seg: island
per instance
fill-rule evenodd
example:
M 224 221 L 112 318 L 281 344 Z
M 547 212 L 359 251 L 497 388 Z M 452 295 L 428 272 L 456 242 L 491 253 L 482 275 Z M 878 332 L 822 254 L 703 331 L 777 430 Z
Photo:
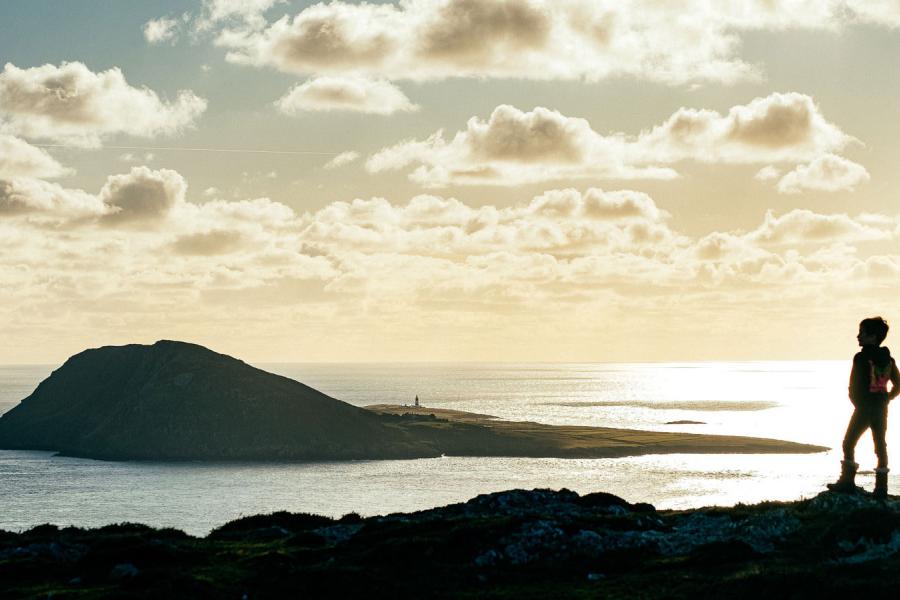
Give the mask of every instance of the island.
M 806 453 L 826 451 L 823 447 L 771 439 L 574 426 L 561 426 L 500 420 L 489 416 L 442 409 L 378 405 L 361 408 L 331 397 L 297 381 L 261 370 L 237 359 L 191 343 L 164 340 L 151 345 L 109 346 L 87 350 L 69 358 L 18 405 L 0 417 L 0 449 L 45 450 L 78 457 L 111 460 L 300 460 L 405 459 L 445 456 L 503 456 L 580 458 L 604 458 L 663 453 Z

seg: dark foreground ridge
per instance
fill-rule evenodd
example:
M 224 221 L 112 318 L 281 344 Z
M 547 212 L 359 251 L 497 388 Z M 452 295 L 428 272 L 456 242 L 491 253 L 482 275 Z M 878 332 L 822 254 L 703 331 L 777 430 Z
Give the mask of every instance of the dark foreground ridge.
M 465 503 L 414 513 L 364 518 L 351 514 L 337 520 L 308 514 L 277 513 L 243 518 L 218 528 L 205 538 L 194 538 L 176 530 L 124 524 L 89 530 L 44 525 L 20 534 L 0 532 L 0 596 L 7 598 L 84 598 L 113 597 L 158 598 L 414 597 L 529 598 L 780 598 L 894 598 L 900 585 L 900 501 L 893 497 L 881 503 L 864 494 L 849 496 L 826 492 L 806 501 L 658 512 L 648 504 L 633 504 L 607 493 L 580 495 L 567 490 L 516 490 L 479 496 Z
M 447 456 L 497 456 L 599 458 L 666 453 L 796 453 L 824 451 L 822 447 L 758 438 L 547 425 L 496 420 L 488 416 L 460 412 L 385 405 L 362 408 L 342 402 L 294 380 L 257 369 L 241 361 L 194 344 L 162 340 L 152 345 L 131 345 L 88 350 L 74 356 L 42 382 L 32 394 L 0 418 L 0 449 L 47 450 L 74 456 L 112 460 L 328 460 L 413 458 Z

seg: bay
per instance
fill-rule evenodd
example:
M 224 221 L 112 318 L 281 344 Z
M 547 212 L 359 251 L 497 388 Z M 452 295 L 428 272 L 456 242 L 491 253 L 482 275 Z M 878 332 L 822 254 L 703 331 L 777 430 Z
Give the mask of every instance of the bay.
M 175 527 L 199 536 L 238 516 L 285 510 L 338 516 L 351 512 L 369 515 L 418 510 L 466 500 L 478 494 L 515 488 L 568 488 L 579 492 L 608 491 L 634 502 L 650 502 L 663 509 L 767 500 L 788 500 L 816 494 L 836 474 L 840 449 L 809 455 L 662 455 L 612 459 L 443 458 L 414 460 L 299 463 L 207 463 L 109 462 L 56 456 L 48 452 L 0 451 L 0 528 L 19 531 L 42 523 L 89 526 L 128 521 Z M 838 448 L 851 408 L 845 394 L 850 361 L 804 362 L 674 363 L 656 364 L 270 364 L 257 366 L 296 379 L 350 404 L 412 403 L 417 394 L 424 405 L 490 414 L 506 419 L 547 423 L 747 435 L 811 443 Z M 0 366 L 0 413 L 11 408 L 52 371 L 46 366 Z M 859 483 L 871 485 L 872 446 L 864 437 L 857 453 L 864 470 Z M 687 420 L 704 424 L 670 424 Z

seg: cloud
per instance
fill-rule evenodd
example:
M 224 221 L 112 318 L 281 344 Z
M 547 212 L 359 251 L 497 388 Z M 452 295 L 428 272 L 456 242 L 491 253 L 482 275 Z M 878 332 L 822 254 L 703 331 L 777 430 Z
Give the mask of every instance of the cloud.
M 208 102 L 189 91 L 181 91 L 174 102 L 163 100 L 151 89 L 130 87 L 118 67 L 95 73 L 79 62 L 69 62 L 56 66 L 48 64 L 23 70 L 7 62 L 0 76 L 0 124 L 6 131 L 29 138 L 37 138 L 85 146 L 98 146 L 103 138 L 120 133 L 144 137 L 175 134 L 192 125 L 205 109 Z
M 179 20 L 168 17 L 162 17 L 157 19 L 152 19 L 145 23 L 142 30 L 146 41 L 151 44 L 161 44 L 167 41 L 174 41 L 176 35 L 180 24 Z
M 264 13 L 277 4 L 283 3 L 287 0 L 203 0 L 203 9 L 201 15 L 195 19 L 195 28 L 199 31 L 206 31 L 222 21 L 238 21 L 245 26 L 255 28 L 265 25 Z
M 97 217 L 104 213 L 104 206 L 98 198 L 81 190 L 67 189 L 57 184 L 26 177 L 18 177 L 4 178 L 0 177 L 0 218 L 25 215 L 43 217 L 42 222 L 50 221 L 57 222 L 69 220 Z
M 466 129 L 457 133 L 447 142 L 441 130 L 424 140 L 407 140 L 381 150 L 367 160 L 366 169 L 374 173 L 419 165 L 410 172 L 409 179 L 428 187 L 455 185 L 511 185 L 553 180 L 586 178 L 607 179 L 671 179 L 678 175 L 669 165 L 684 160 L 712 163 L 758 163 L 809 160 L 827 152 L 841 148 L 855 140 L 826 119 L 810 97 L 796 93 L 774 93 L 764 98 L 757 98 L 745 105 L 734 106 L 724 115 L 712 110 L 681 108 L 660 125 L 631 137 L 623 133 L 601 134 L 593 130 L 587 121 L 541 107 L 525 112 L 508 105 L 497 106 L 486 122 L 474 116 L 467 122 Z
M 55 178 L 70 174 L 71 170 L 64 167 L 45 150 L 31 145 L 25 141 L 13 136 L 0 133 L 0 178 L 22 177 L 45 178 Z
M 900 256 L 893 256 L 875 255 L 868 258 L 854 266 L 853 273 L 855 279 L 864 278 L 876 284 L 887 288 L 892 291 L 895 289 L 895 283 L 900 274 Z
M 754 179 L 765 182 L 773 181 L 781 176 L 781 171 L 777 168 L 771 165 L 767 165 L 759 170 L 754 176 Z
M 187 204 L 181 206 L 182 213 L 187 214 L 190 210 L 194 211 L 192 219 L 201 225 L 209 226 L 210 223 L 215 223 L 227 228 L 236 224 L 250 222 L 270 228 L 279 228 L 292 221 L 297 217 L 291 208 L 281 203 L 273 201 L 267 198 L 234 201 L 216 200 L 208 202 L 201 205 Z
M 323 169 L 335 169 L 351 163 L 357 160 L 361 155 L 355 151 L 346 151 L 339 154 L 330 160 L 324 165 Z
M 497 62 L 498 57 L 503 58 L 531 51 L 541 51 L 547 45 L 552 27 L 552 14 L 538 3 L 507 1 L 453 0 L 434 7 L 433 11 L 424 18 L 424 25 L 418 34 L 420 56 L 428 60 L 458 66 L 471 66 L 477 67 Z
M 362 78 L 346 77 L 320 77 L 296 86 L 274 103 L 280 111 L 291 116 L 307 111 L 345 111 L 384 115 L 388 115 L 398 112 L 416 111 L 420 108 L 411 102 L 398 87 L 386 81 L 375 81 Z
M 172 244 L 173 251 L 178 254 L 208 256 L 217 255 L 235 251 L 241 248 L 242 237 L 239 232 L 223 230 L 211 230 L 211 231 L 188 234 L 178 237 Z
M 890 240 L 893 236 L 890 226 L 879 225 L 866 218 L 854 218 L 844 214 L 823 215 L 806 209 L 794 209 L 779 217 L 771 211 L 767 211 L 763 223 L 757 228 L 747 234 L 747 239 L 760 244 L 825 243 L 882 240 Z
M 646 194 L 630 190 L 610 191 L 603 191 L 597 188 L 589 188 L 582 193 L 570 188 L 561 190 L 551 190 L 534 198 L 525 211 L 530 214 L 554 217 L 562 217 L 608 221 L 624 219 L 640 219 L 650 222 L 659 223 L 668 219 L 670 215 L 657 207 L 654 201 Z
M 458 132 L 448 143 L 440 130 L 423 141 L 409 140 L 381 150 L 367 159 L 366 168 L 371 173 L 401 169 L 414 164 L 421 165 L 410 173 L 410 179 L 427 187 L 440 187 L 448 185 L 512 185 L 552 180 L 585 178 L 630 179 L 636 178 L 663 179 L 676 177 L 676 173 L 670 169 L 653 167 L 644 168 L 625 163 L 625 141 L 617 136 L 604 136 L 592 130 L 585 119 L 567 117 L 555 111 L 540 106 L 526 113 L 510 105 L 501 105 L 494 110 L 486 122 L 474 117 L 468 121 L 466 130 Z
M 601 0 L 407 0 L 389 4 L 333 2 L 312 4 L 296 14 L 265 24 L 259 9 L 251 10 L 253 23 L 221 30 L 215 42 L 228 50 L 227 60 L 304 75 L 350 75 L 393 80 L 433 80 L 459 77 L 594 80 L 627 76 L 673 84 L 708 81 L 730 83 L 761 78 L 760 70 L 739 57 L 742 33 L 756 31 L 810 30 L 836 32 L 849 25 L 861 23 L 895 26 L 900 22 L 900 11 L 893 0 L 780 1 L 752 0 L 713 3 L 700 0 L 672 3 L 647 0 L 620 2 Z
M 107 210 L 102 219 L 103 223 L 111 226 L 151 224 L 165 219 L 173 208 L 184 202 L 187 185 L 179 173 L 168 169 L 152 170 L 146 167 L 135 167 L 127 174 L 110 176 L 100 192 L 99 198 Z
M 839 149 L 855 140 L 826 120 L 812 98 L 804 94 L 792 93 L 773 93 L 768 96 L 756 98 L 744 105 L 734 106 L 724 115 L 712 110 L 681 108 L 660 125 L 641 135 L 636 148 L 659 161 L 670 162 L 688 159 L 712 163 L 757 163 L 808 160 L 824 152 Z
M 30 340 L 63 327 L 73 336 L 160 337 L 160 330 L 189 337 L 198 331 L 254 323 L 234 331 L 235 340 L 245 344 L 247 332 L 285 342 L 285 331 L 301 330 L 318 343 L 337 339 L 336 357 L 356 335 L 363 353 L 371 339 L 411 339 L 409 352 L 426 352 L 422 340 L 436 339 L 441 348 L 453 342 L 469 352 L 473 340 L 513 335 L 517 346 L 536 336 L 550 341 L 564 335 L 567 348 L 580 337 L 625 343 L 642 326 L 654 336 L 654 323 L 676 328 L 678 338 L 717 324 L 769 318 L 772 324 L 764 348 L 783 317 L 785 326 L 812 310 L 817 318 L 857 314 L 861 295 L 869 302 L 889 301 L 900 259 L 892 250 L 900 224 L 895 216 L 826 214 L 803 210 L 767 214 L 756 228 L 688 235 L 679 231 L 670 215 L 648 195 L 634 190 L 553 189 L 506 206 L 481 197 L 476 204 L 426 193 L 401 202 L 375 197 L 336 202 L 302 213 L 267 198 L 191 202 L 182 177 L 174 172 L 143 167 L 110 177 L 99 193 L 91 194 L 36 180 L 17 179 L 0 185 L 0 293 L 5 339 Z M 828 294 L 827 308 L 817 309 L 822 294 Z
M 228 60 L 240 63 L 274 67 L 287 72 L 309 75 L 355 74 L 373 78 L 426 80 L 453 77 L 507 77 L 537 79 L 599 79 L 616 75 L 631 75 L 674 83 L 696 80 L 732 81 L 753 75 L 753 68 L 731 57 L 737 41 L 720 26 L 707 22 L 688 27 L 689 19 L 670 19 L 674 15 L 660 3 L 644 3 L 640 10 L 618 9 L 615 3 L 600 8 L 586 1 L 552 2 L 533 0 L 411 0 L 398 5 L 351 4 L 335 2 L 310 6 L 292 18 L 284 17 L 262 30 L 225 30 L 216 42 L 229 50 Z
M 900 27 L 900 5 L 894 0 L 846 0 L 846 4 L 853 16 L 860 22 L 886 26 L 892 28 Z
M 800 165 L 783 176 L 777 184 L 778 191 L 782 193 L 799 193 L 805 190 L 811 190 L 832 192 L 837 191 L 853 191 L 855 187 L 870 180 L 869 174 L 863 166 L 842 157 L 831 154 L 825 154 L 805 165 Z
M 135 163 L 139 162 L 148 163 L 152 162 L 156 157 L 154 153 L 148 152 L 142 154 L 144 155 L 140 155 L 130 152 L 126 152 L 118 157 L 120 161 L 128 163 Z
M 499 253 L 519 253 L 542 252 L 555 256 L 601 252 L 605 254 L 616 248 L 629 252 L 653 248 L 652 252 L 665 252 L 678 242 L 678 237 L 667 226 L 668 214 L 658 208 L 648 195 L 632 191 L 608 191 L 592 188 L 582 193 L 574 189 L 553 190 L 513 207 L 501 208 L 490 205 L 474 208 L 454 199 L 428 195 L 416 196 L 405 205 L 394 205 L 382 198 L 358 199 L 351 202 L 335 202 L 312 214 L 304 215 L 303 238 L 305 242 L 341 254 L 349 252 L 381 253 L 385 252 L 435 256 L 469 256 Z

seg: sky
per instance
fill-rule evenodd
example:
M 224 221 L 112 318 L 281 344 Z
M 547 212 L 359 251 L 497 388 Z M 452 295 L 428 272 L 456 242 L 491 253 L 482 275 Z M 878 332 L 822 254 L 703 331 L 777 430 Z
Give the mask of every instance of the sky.
M 684 0 L 408 0 L 370 3 L 261 0 L 169 0 L 157 2 L 6 1 L 0 29 L 0 363 L 57 363 L 84 348 L 171 339 L 192 341 L 253 362 L 386 362 L 441 361 L 609 362 L 838 359 L 852 356 L 858 320 L 878 314 L 900 325 L 900 123 L 897 99 L 900 94 L 900 0 Z

